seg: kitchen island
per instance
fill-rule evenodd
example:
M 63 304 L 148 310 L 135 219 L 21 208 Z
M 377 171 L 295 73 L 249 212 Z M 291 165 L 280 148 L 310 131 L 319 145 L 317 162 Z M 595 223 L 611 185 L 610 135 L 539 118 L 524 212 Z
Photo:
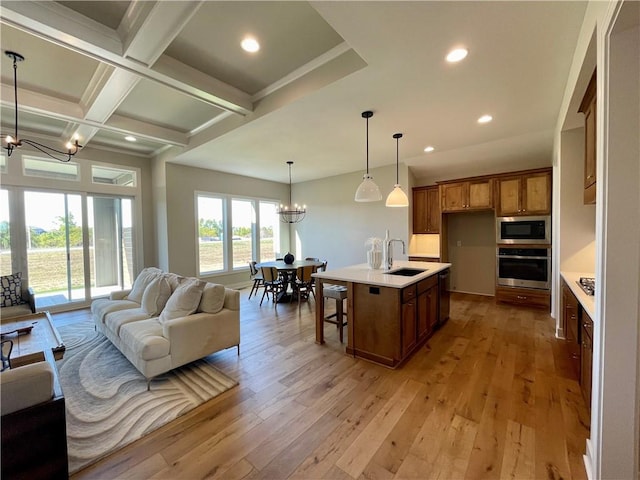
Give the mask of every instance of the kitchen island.
M 449 298 L 444 283 L 451 264 L 430 262 L 396 261 L 389 271 L 369 269 L 366 263 L 313 274 L 317 282 L 316 313 L 316 343 L 324 344 L 324 298 L 321 294 L 324 284 L 341 285 L 347 288 L 347 319 L 348 329 L 347 354 L 366 359 L 393 368 L 401 364 L 446 320 L 447 311 L 444 307 Z

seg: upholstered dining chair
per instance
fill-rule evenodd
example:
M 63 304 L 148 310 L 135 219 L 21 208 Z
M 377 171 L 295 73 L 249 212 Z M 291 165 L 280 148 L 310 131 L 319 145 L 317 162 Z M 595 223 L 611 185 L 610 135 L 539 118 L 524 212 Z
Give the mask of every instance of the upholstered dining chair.
M 293 290 L 298 299 L 298 306 L 300 306 L 301 297 L 309 298 L 309 294 L 313 295 L 315 299 L 315 294 L 313 290 L 313 277 L 311 276 L 316 270 L 316 266 L 304 266 L 296 268 L 296 275 L 292 285 Z
M 265 295 L 266 295 L 268 299 L 268 294 L 271 293 L 272 295 L 272 300 L 275 305 L 276 301 L 276 297 L 280 292 L 284 290 L 284 283 L 279 276 L 278 269 L 275 267 L 261 267 L 261 269 L 263 280 L 264 291 L 260 302 L 260 306 L 262 305 Z
M 250 299 L 254 292 L 257 296 L 258 289 L 263 286 L 263 280 L 262 271 L 258 270 L 256 261 L 249 262 L 250 274 L 250 278 L 254 281 L 248 298 Z

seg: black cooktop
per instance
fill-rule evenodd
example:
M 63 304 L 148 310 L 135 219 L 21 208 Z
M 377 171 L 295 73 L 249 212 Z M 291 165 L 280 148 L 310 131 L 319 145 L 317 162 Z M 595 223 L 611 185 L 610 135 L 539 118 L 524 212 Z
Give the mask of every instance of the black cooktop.
M 581 288 L 587 295 L 592 296 L 595 294 L 595 278 L 587 277 L 580 277 L 579 281 L 577 282 L 578 284 Z

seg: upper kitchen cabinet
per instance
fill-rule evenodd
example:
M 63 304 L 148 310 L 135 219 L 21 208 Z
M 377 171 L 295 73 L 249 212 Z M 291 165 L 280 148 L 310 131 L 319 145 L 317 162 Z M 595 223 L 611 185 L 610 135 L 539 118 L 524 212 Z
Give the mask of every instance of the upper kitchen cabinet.
M 496 200 L 496 216 L 502 216 L 537 215 L 546 215 L 550 214 L 551 208 L 551 169 L 546 169 L 529 172 L 524 172 L 518 175 L 499 177 L 496 181 L 496 187 L 497 191 Z
M 435 234 L 439 233 L 440 227 L 440 217 L 441 215 L 439 201 L 439 193 L 437 185 L 436 186 L 420 187 L 413 188 L 413 234 Z
M 594 71 L 580 106 L 579 112 L 584 113 L 585 146 L 584 163 L 584 204 L 596 204 L 596 71 Z
M 452 183 L 443 183 L 439 184 L 441 200 L 441 208 L 443 213 L 457 212 L 475 210 L 489 210 L 493 208 L 493 178 L 480 178 Z

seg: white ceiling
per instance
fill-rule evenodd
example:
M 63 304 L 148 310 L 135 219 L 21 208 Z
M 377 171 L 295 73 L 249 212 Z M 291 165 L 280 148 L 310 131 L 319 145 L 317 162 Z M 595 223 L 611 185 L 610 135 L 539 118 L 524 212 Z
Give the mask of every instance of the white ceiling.
M 20 52 L 26 59 L 18 68 L 21 137 L 34 136 L 61 143 L 77 132 L 83 145 L 151 157 L 173 146 L 177 163 L 283 182 L 288 182 L 287 160 L 294 160 L 293 182 L 365 170 L 365 123 L 361 111 L 375 111 L 369 122 L 370 167 L 395 164 L 395 132 L 401 132 L 400 157 L 420 179 L 449 178 L 550 165 L 554 130 L 586 3 L 580 1 L 364 2 L 270 2 L 76 1 L 54 2 L 3 1 L 0 5 L 2 49 Z M 13 73 L 10 59 L 2 55 L 2 135 L 13 131 Z M 470 55 L 459 64 L 448 64 L 443 57 L 455 46 L 466 46 Z M 249 54 L 240 49 L 240 40 L 250 33 L 263 45 L 259 53 Z M 494 117 L 493 123 L 478 125 L 476 119 L 487 112 Z M 138 137 L 138 143 L 124 142 L 127 133 Z M 429 144 L 437 149 L 428 155 L 422 149 Z

